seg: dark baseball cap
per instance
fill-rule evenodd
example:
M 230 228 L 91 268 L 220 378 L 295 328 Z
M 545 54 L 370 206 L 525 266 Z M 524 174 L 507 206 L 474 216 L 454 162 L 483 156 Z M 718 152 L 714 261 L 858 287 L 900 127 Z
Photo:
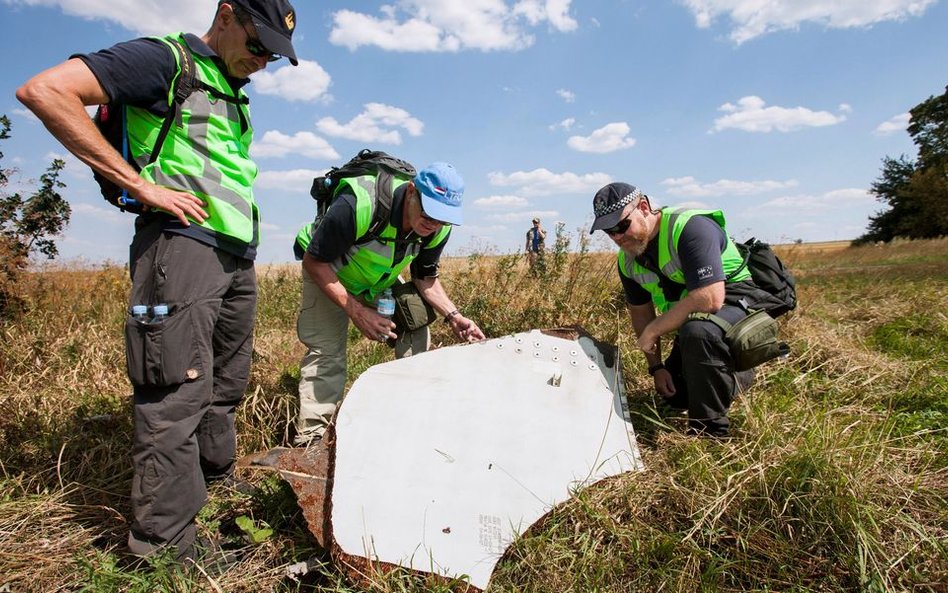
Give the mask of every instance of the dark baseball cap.
M 593 198 L 593 206 L 595 219 L 590 230 L 590 235 L 596 230 L 614 227 L 620 221 L 623 209 L 627 205 L 636 201 L 645 195 L 637 187 L 623 182 L 613 182 L 600 189 Z
M 297 66 L 298 62 L 291 40 L 292 34 L 296 27 L 296 14 L 292 5 L 287 0 L 222 0 L 228 3 L 240 7 L 249 13 L 262 45 L 272 53 L 287 57 L 293 66 Z

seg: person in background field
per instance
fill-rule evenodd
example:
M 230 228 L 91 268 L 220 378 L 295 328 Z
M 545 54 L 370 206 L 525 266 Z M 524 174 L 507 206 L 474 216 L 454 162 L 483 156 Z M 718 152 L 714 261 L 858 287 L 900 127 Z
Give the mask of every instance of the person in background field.
M 542 265 L 545 251 L 545 244 L 546 232 L 541 226 L 539 217 L 532 220 L 532 227 L 527 231 L 526 236 L 525 250 L 528 258 L 529 265 L 532 271 L 538 262 Z
M 129 266 L 132 283 L 129 306 L 167 304 L 170 313 L 158 329 L 131 317 L 126 322 L 127 365 L 134 392 L 133 468 L 129 552 L 145 556 L 168 549 L 180 560 L 199 556 L 194 519 L 207 500 L 207 482 L 232 479 L 236 447 L 235 412 L 249 381 L 257 291 L 254 267 L 260 221 L 252 187 L 258 169 L 248 155 L 252 136 L 246 93 L 242 89 L 251 74 L 284 56 L 294 65 L 298 64 L 291 39 L 296 23 L 294 8 L 285 0 L 222 0 L 205 35 L 177 33 L 161 38 L 141 38 L 86 55 L 78 55 L 33 77 L 17 91 L 17 96 L 68 150 L 144 206 L 146 211 L 136 219 Z M 182 103 L 178 121 L 191 121 L 188 126 L 172 125 L 155 162 L 147 160 L 154 137 L 170 108 L 172 82 L 180 73 L 175 43 L 191 54 L 201 86 Z M 131 165 L 115 150 L 90 119 L 84 107 L 100 103 L 125 111 Z
M 727 436 L 730 428 L 727 412 L 736 395 L 750 386 L 754 377 L 753 370 L 735 373 L 722 328 L 710 321 L 688 318 L 691 313 L 713 313 L 733 324 L 746 317 L 748 308 L 767 308 L 775 304 L 772 297 L 754 284 L 740 254 L 725 230 L 725 219 L 721 211 L 663 208 L 654 211 L 647 196 L 634 186 L 624 183 L 611 183 L 600 189 L 593 198 L 595 220 L 590 231 L 603 230 L 619 247 L 618 268 L 638 346 L 644 354 L 657 391 L 671 408 L 688 410 L 689 434 Z M 676 332 L 670 353 L 663 361 L 662 337 Z
M 295 245 L 297 252 L 303 251 L 303 289 L 297 329 L 299 338 L 308 348 L 302 360 L 299 390 L 299 412 L 294 440 L 295 446 L 306 446 L 323 436 L 342 398 L 347 376 L 346 352 L 349 320 L 367 339 L 385 342 L 394 339 L 396 359 L 427 351 L 431 343 L 427 324 L 412 331 L 397 328 L 393 321 L 377 313 L 376 298 L 399 281 L 399 273 L 408 266 L 416 292 L 449 324 L 457 340 L 470 342 L 486 339 L 478 325 L 460 313 L 445 291 L 438 277 L 440 256 L 450 236 L 451 227 L 462 223 L 463 179 L 451 164 L 436 162 L 421 170 L 410 180 L 393 177 L 391 191 L 393 198 L 388 224 L 374 237 L 368 237 L 368 225 L 377 206 L 375 175 L 342 179 L 334 200 L 324 216 L 302 230 Z

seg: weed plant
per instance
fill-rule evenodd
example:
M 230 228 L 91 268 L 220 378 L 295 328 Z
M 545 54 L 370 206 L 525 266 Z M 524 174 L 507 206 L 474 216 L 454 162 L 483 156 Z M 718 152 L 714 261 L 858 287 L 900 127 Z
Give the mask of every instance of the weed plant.
M 746 591 L 948 591 L 948 243 L 947 239 L 842 249 L 797 244 L 780 252 L 798 278 L 800 307 L 780 321 L 793 352 L 788 361 L 761 366 L 755 386 L 732 407 L 736 436 L 725 441 L 684 437 L 684 421 L 659 407 L 625 312 L 613 254 L 589 252 L 589 244 L 570 245 L 571 236 L 560 228 L 542 269 L 529 270 L 522 255 L 478 254 L 445 262 L 441 277 L 456 304 L 491 337 L 532 329 L 580 324 L 597 338 L 619 345 L 630 407 L 647 470 L 619 476 L 574 494 L 512 545 L 493 576 L 492 592 Z M 201 533 L 241 553 L 240 561 L 221 574 L 202 566 L 179 566 L 161 557 L 137 565 L 123 554 L 129 511 L 131 409 L 121 333 L 129 283 L 123 267 L 109 265 L 36 269 L 17 286 L 23 314 L 0 325 L 0 588 L 11 591 L 143 592 L 148 591 L 452 591 L 460 585 L 405 571 L 371 571 L 356 582 L 317 549 L 289 487 L 271 474 L 246 475 L 258 488 L 249 496 L 215 485 L 199 518 Z M 237 418 L 240 455 L 287 444 L 302 350 L 294 330 L 300 283 L 298 265 L 259 269 L 260 293 L 251 384 Z M 390 350 L 350 332 L 349 381 L 371 365 L 392 358 Z M 435 323 L 432 342 L 438 347 L 454 343 L 446 325 Z M 304 576 L 287 576 L 302 561 L 311 570 Z

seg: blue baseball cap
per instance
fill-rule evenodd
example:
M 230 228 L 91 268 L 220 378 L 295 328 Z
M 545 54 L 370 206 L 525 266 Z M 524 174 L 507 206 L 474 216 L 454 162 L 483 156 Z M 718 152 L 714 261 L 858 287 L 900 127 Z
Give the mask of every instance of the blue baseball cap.
M 462 200 L 464 189 L 464 181 L 453 165 L 443 162 L 435 162 L 417 172 L 413 182 L 421 197 L 423 211 L 428 217 L 454 225 L 459 225 L 463 223 Z

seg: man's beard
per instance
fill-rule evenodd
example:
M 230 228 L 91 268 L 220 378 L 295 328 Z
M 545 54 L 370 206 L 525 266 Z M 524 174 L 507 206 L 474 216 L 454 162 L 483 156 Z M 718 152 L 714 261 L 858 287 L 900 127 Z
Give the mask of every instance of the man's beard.
M 648 243 L 646 240 L 645 242 L 639 241 L 634 241 L 627 244 L 622 247 L 622 249 L 629 257 L 635 258 L 643 254 L 647 247 Z

